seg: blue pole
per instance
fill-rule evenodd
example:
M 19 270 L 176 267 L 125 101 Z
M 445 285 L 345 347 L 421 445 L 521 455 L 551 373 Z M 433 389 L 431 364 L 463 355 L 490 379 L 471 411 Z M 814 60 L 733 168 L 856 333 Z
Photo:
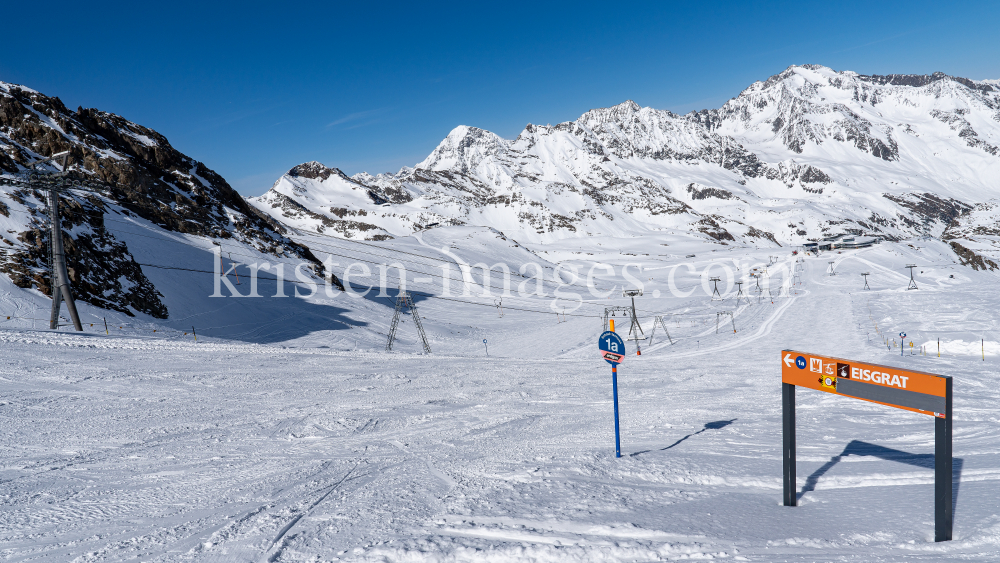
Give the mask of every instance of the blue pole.
M 903 344 L 904 338 L 901 337 L 901 342 L 900 346 L 901 350 L 901 356 L 903 356 Z
M 612 367 L 613 391 L 614 405 L 615 427 L 616 458 L 621 458 L 620 445 L 619 420 L 618 398 L 617 381 L 617 366 L 613 364 Z

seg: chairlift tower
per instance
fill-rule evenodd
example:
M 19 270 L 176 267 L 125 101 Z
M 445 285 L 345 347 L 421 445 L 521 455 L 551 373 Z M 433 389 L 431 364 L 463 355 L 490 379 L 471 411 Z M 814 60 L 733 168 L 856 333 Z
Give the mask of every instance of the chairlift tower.
M 913 264 L 907 264 L 906 267 L 910 269 L 910 280 L 908 285 L 907 290 L 913 290 L 918 289 L 917 285 L 916 285 L 914 277 L 913 270 L 917 265 Z
M 835 268 L 835 261 L 830 261 L 828 262 L 830 266 L 829 276 L 834 276 L 836 275 Z
M 733 312 L 729 311 L 722 311 L 717 313 L 717 327 L 716 334 L 718 334 L 720 322 L 721 317 L 728 315 L 730 318 L 732 323 L 734 335 L 737 331 L 736 330 Z
M 749 306 L 750 304 L 749 299 L 742 291 L 742 284 L 745 283 L 741 281 L 737 281 L 733 282 L 738 286 L 738 292 L 736 296 L 736 305 L 738 306 L 741 299 L 745 299 Z
M 867 276 L 871 275 L 870 274 L 869 272 L 865 272 L 860 275 L 864 276 L 864 290 L 870 290 L 869 284 L 868 284 L 867 280 Z
M 603 318 L 603 330 L 606 331 L 609 329 L 609 319 L 615 316 L 616 313 L 622 313 L 623 316 L 631 314 L 631 308 L 624 306 L 613 306 L 611 307 L 606 307 L 604 311 Z
M 711 300 L 713 301 L 718 300 L 722 300 L 722 297 L 718 290 L 717 285 L 720 280 L 721 282 L 721 277 L 712 277 L 708 280 L 713 283 L 713 292 Z M 718 299 L 715 298 L 718 297 Z
M 667 336 L 671 345 L 675 344 L 667 328 L 662 316 L 655 316 L 653 326 L 651 333 L 649 337 L 650 345 L 652 345 L 652 340 L 658 323 L 662 327 Z
M 81 188 L 80 183 L 71 181 L 67 178 L 69 151 L 65 151 L 28 164 L 27 182 L 30 189 L 45 189 L 48 193 L 48 211 L 50 227 L 50 260 L 51 270 L 50 284 L 52 295 L 52 307 L 50 319 L 50 329 L 57 329 L 62 300 L 66 302 L 69 315 L 76 331 L 83 332 L 82 326 L 71 290 L 69 276 L 67 271 L 59 210 L 59 191 L 68 189 Z M 61 170 L 57 172 L 46 172 L 36 169 L 35 166 L 54 161 L 61 159 Z
M 431 350 L 417 310 L 416 306 L 411 297 L 405 290 L 400 290 L 395 303 L 395 310 L 389 331 L 386 349 L 387 352 L 391 351 L 395 338 L 397 328 L 403 308 L 405 307 L 409 309 L 420 337 L 424 353 L 431 354 Z
M 632 303 L 630 312 L 631 318 L 631 325 L 628 333 L 629 337 L 628 340 L 640 340 L 639 334 L 643 334 L 642 340 L 645 340 L 645 336 L 637 318 L 634 297 L 643 295 L 642 289 L 631 289 L 629 290 L 623 290 L 622 297 L 630 297 Z M 633 337 L 633 331 L 635 332 Z

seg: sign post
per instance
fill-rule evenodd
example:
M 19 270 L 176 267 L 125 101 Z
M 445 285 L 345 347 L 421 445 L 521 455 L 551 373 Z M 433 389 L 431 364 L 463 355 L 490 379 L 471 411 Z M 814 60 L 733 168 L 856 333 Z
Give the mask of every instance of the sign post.
M 796 484 L 795 387 L 799 386 L 889 406 L 935 417 L 935 542 L 952 540 L 953 515 L 952 466 L 952 400 L 953 386 L 951 377 L 787 350 L 781 353 L 783 422 L 783 462 L 784 506 L 797 506 Z
M 599 348 L 601 352 L 601 357 L 607 361 L 612 367 L 613 398 L 614 406 L 615 434 L 615 449 L 616 457 L 621 458 L 620 442 L 619 419 L 617 382 L 617 366 L 624 359 L 625 353 L 625 344 L 621 337 L 614 332 L 614 320 L 610 320 L 610 330 L 603 332 L 599 338 Z
M 906 335 L 906 333 L 904 332 L 900 332 L 899 335 L 901 339 L 900 345 L 901 351 L 901 356 L 903 356 L 903 343 L 905 339 Z M 912 343 L 911 341 L 911 345 L 912 347 Z

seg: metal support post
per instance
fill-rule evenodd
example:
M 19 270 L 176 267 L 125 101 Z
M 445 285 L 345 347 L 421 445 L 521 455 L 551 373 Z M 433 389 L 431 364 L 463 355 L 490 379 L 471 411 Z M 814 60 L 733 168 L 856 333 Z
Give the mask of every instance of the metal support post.
M 783 472 L 784 506 L 797 506 L 796 475 L 796 435 L 795 412 L 795 386 L 787 383 L 782 383 L 783 442 Z
M 58 205 L 58 192 L 54 189 L 49 189 L 49 207 L 52 255 L 52 286 L 53 304 L 50 322 L 50 329 L 56 329 L 58 325 L 58 320 L 61 299 L 66 302 L 69 315 L 76 331 L 82 332 L 83 328 L 71 293 L 66 265 Z
M 952 540 L 953 518 L 953 481 L 952 422 L 952 378 L 946 378 L 945 418 L 935 418 L 935 542 Z

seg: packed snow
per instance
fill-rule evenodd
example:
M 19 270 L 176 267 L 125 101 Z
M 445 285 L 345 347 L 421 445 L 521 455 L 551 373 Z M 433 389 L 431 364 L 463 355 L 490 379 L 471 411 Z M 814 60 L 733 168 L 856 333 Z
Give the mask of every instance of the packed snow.
M 433 351 L 422 355 L 411 316 L 404 313 L 393 353 L 384 351 L 399 272 L 388 269 L 388 296 L 318 292 L 310 298 L 273 298 L 277 288 L 261 274 L 258 298 L 213 298 L 212 274 L 146 268 L 172 310 L 171 321 L 116 316 L 80 303 L 86 334 L 33 329 L 27 317 L 47 318 L 47 299 L 2 281 L 2 441 L 0 556 L 13 561 L 648 561 L 721 559 L 739 561 L 996 561 L 1000 555 L 1000 512 L 995 495 L 1000 477 L 995 274 L 960 266 L 947 244 L 919 239 L 804 257 L 788 250 L 704 246 L 669 248 L 676 256 L 641 255 L 654 241 L 630 237 L 525 248 L 489 229 L 452 227 L 370 246 L 330 239 L 325 248 L 372 267 L 351 289 L 378 283 L 377 263 L 402 262 Z M 785 347 L 953 376 L 954 383 L 954 541 L 933 542 L 933 418 L 806 389 L 798 393 L 798 508 L 782 507 L 780 352 Z M 604 306 L 625 306 L 623 265 L 645 289 L 636 306 L 647 341 L 618 368 L 623 456 L 615 459 L 610 368 L 596 353 Z M 523 278 L 515 275 L 502 312 L 496 305 L 502 283 L 487 297 L 481 286 L 463 296 L 459 264 L 487 260 L 545 267 L 544 298 L 516 291 Z M 615 270 L 595 277 L 601 300 L 563 278 L 562 292 L 582 292 L 582 303 L 560 315 L 550 307 L 555 261 L 574 261 L 584 273 L 598 260 Z M 214 254 L 150 235 L 127 240 L 138 260 L 179 261 L 196 253 L 210 272 Z M 443 271 L 441 261 L 451 262 L 451 299 L 412 278 Z M 704 272 L 723 277 L 721 302 L 704 293 Z M 761 294 L 747 275 L 766 266 L 770 273 Z M 888 341 L 901 331 L 917 344 L 912 352 Z M 734 312 L 733 324 L 716 329 L 718 311 Z M 907 263 L 916 263 L 917 290 L 908 290 Z M 630 325 L 619 315 L 616 330 L 626 336 Z M 734 301 L 740 279 L 749 300 Z M 670 337 L 652 324 L 662 314 Z M 249 293 L 246 276 L 235 289 Z

